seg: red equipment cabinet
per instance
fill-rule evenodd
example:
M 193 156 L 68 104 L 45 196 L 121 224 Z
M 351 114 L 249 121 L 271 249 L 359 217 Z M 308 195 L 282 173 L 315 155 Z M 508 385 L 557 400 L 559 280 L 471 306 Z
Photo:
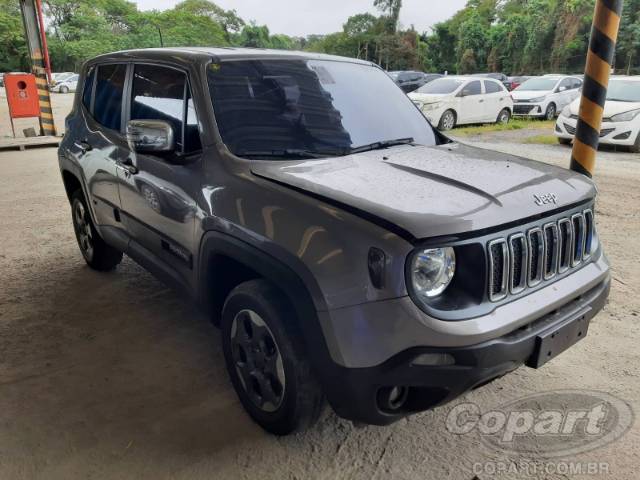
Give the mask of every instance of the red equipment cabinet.
M 39 117 L 40 113 L 39 100 L 35 77 L 33 74 L 13 74 L 9 73 L 4 75 L 4 81 L 12 129 L 15 138 L 15 132 L 13 123 L 13 119 L 18 118 Z

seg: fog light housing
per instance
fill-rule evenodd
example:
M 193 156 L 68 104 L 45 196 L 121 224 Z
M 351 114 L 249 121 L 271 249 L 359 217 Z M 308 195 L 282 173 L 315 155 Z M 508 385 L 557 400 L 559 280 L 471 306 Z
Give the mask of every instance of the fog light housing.
M 442 366 L 453 365 L 456 363 L 454 358 L 451 354 L 445 353 L 426 353 L 418 356 L 412 361 L 411 365 L 422 366 Z
M 617 140 L 625 140 L 629 138 L 631 133 L 631 131 L 627 131 L 627 132 L 622 133 L 615 136 L 614 139 Z

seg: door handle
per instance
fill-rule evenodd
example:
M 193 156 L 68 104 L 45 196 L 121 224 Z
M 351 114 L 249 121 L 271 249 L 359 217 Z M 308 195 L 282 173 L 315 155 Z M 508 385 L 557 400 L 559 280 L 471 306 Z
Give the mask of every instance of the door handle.
M 484 99 L 480 99 L 479 102 L 479 103 L 483 103 L 484 101 Z
M 134 165 L 130 157 L 121 162 L 117 162 L 117 165 L 124 170 L 130 174 L 134 175 L 138 173 L 139 172 L 138 168 Z
M 92 145 L 85 140 L 81 140 L 74 143 L 74 144 L 81 152 L 83 154 L 93 149 Z

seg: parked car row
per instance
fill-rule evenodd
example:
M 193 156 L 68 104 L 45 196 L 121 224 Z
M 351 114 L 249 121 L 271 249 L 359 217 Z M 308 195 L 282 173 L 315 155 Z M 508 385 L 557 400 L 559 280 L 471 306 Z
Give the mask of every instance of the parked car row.
M 417 71 L 392 71 L 387 73 L 394 81 L 406 94 L 414 91 L 428 83 L 436 79 L 443 77 L 443 75 L 434 73 L 425 73 Z
M 640 77 L 629 77 L 622 76 L 611 78 L 609 85 L 603 116 L 603 121 L 600 132 L 600 143 L 604 144 L 629 147 L 634 153 L 640 153 Z M 555 134 L 561 144 L 570 144 L 576 134 L 580 102 L 579 97 L 563 109 L 556 122 Z

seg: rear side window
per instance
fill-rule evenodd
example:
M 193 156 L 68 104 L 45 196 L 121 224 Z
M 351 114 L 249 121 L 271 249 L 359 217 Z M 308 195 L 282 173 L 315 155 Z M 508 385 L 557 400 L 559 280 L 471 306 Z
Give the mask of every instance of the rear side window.
M 95 92 L 94 109 L 93 115 L 96 120 L 105 127 L 120 131 L 122 114 L 121 110 L 122 104 L 122 98 L 126 72 L 126 65 L 122 64 L 116 64 L 114 65 L 99 65 L 97 73 L 97 80 Z
M 91 112 L 91 100 L 93 91 L 93 87 L 95 75 L 95 67 L 91 67 L 88 72 L 86 78 L 85 76 L 85 81 L 83 91 L 83 103 L 86 108 Z
M 136 65 L 134 71 L 131 102 L 131 120 L 163 120 L 172 124 L 177 151 L 190 152 L 200 149 L 200 145 L 197 120 L 185 73 L 170 68 L 148 65 Z
M 504 90 L 502 86 L 499 84 L 495 82 L 489 81 L 485 81 L 485 90 L 487 94 L 494 93 L 502 92 Z

